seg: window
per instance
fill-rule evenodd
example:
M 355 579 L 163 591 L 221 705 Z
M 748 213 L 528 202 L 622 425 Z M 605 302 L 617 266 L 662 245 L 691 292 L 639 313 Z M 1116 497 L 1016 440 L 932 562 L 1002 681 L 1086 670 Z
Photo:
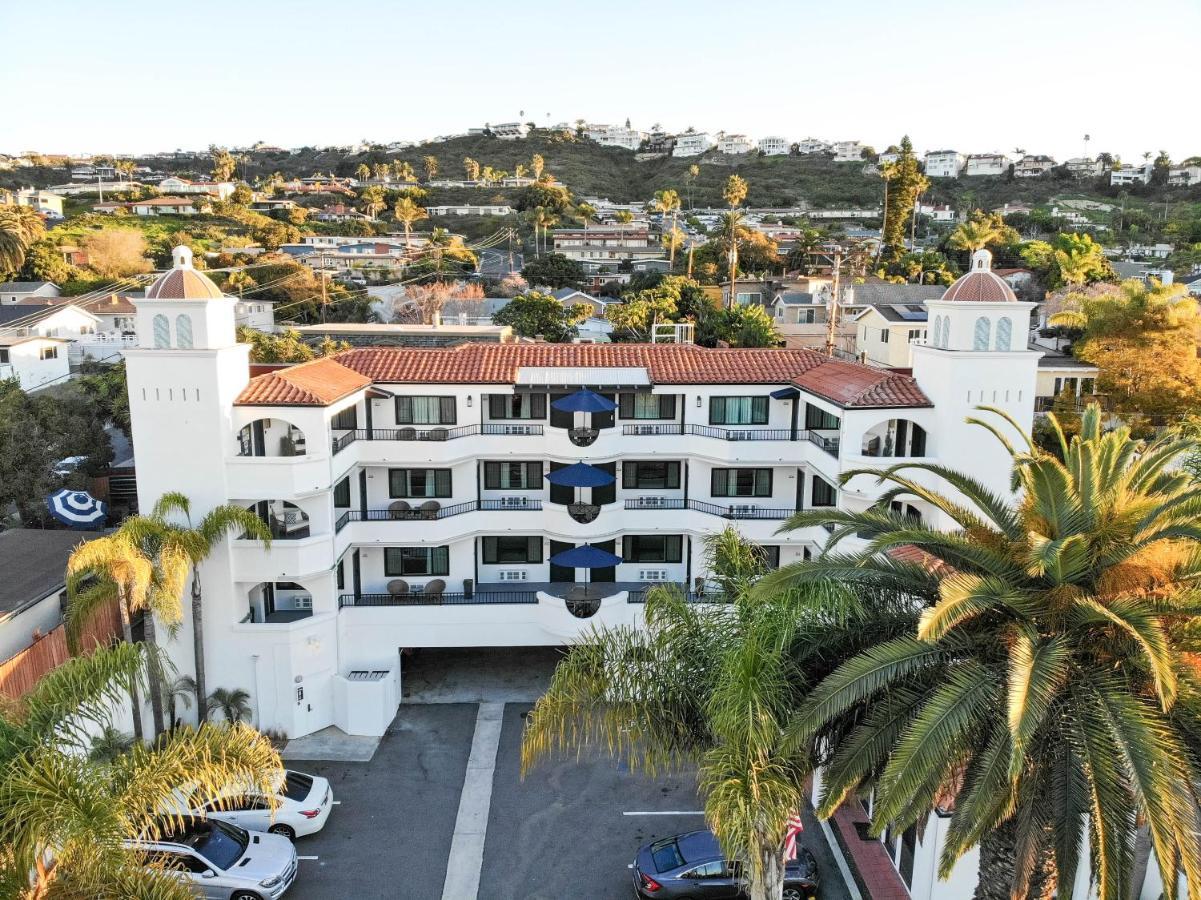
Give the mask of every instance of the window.
M 8 364 L 10 361 L 9 348 L 0 348 L 0 364 Z
M 836 506 L 837 492 L 835 487 L 818 476 L 813 476 L 811 491 L 811 507 L 831 507 Z
M 336 484 L 333 493 L 334 504 L 335 508 L 349 508 L 351 504 L 350 478 L 346 477 Z
M 494 419 L 546 419 L 547 398 L 545 394 L 537 393 L 518 393 L 512 395 L 494 394 L 489 396 L 489 416 Z
M 389 496 L 393 498 L 428 498 L 433 497 L 446 498 L 451 496 L 451 469 L 389 469 Z
M 456 397 L 423 396 L 419 397 L 396 397 L 396 424 L 433 425 L 453 425 L 456 421 Z
M 540 564 L 543 560 L 543 541 L 541 536 L 513 536 L 486 536 L 482 538 L 482 563 L 487 564 Z
M 384 568 L 386 576 L 424 575 L 433 576 L 449 574 L 449 548 L 445 546 L 430 547 L 387 547 L 384 552 Z
M 909 329 L 907 339 L 909 343 L 914 343 L 923 339 L 925 335 L 925 329 Z
M 353 430 L 357 428 L 357 407 L 353 405 L 335 414 L 331 423 L 333 429 L 338 430 Z
M 1006 317 L 1002 317 L 997 323 L 996 342 L 995 349 L 999 351 L 1007 351 L 1011 349 L 1012 322 L 1010 318 Z
M 772 495 L 772 470 L 767 468 L 739 468 L 737 469 L 713 469 L 711 475 L 711 495 L 715 497 L 766 497 Z
M 176 317 L 176 326 L 177 346 L 182 349 L 193 349 L 193 338 L 191 317 L 185 314 L 181 314 Z
M 622 393 L 619 397 L 619 414 L 622 419 L 673 419 L 676 414 L 676 395 L 658 395 L 650 393 Z
M 490 490 L 541 490 L 543 485 L 543 462 L 484 462 L 484 488 Z
M 623 488 L 630 489 L 647 489 L 651 488 L 678 489 L 680 485 L 680 462 L 644 461 L 627 461 L 622 464 Z
M 824 410 L 812 404 L 806 404 L 805 426 L 806 430 L 837 430 L 840 426 L 840 419 L 835 415 Z
M 339 590 L 345 590 L 345 571 L 344 560 L 339 560 L 336 569 L 336 588 Z
M 816 322 L 816 309 L 799 310 L 797 319 L 798 323 L 813 324 Z
M 733 425 L 764 424 L 768 423 L 768 396 L 728 396 L 728 397 L 710 397 L 709 425 Z
M 715 860 L 700 865 L 684 873 L 682 877 L 691 879 L 704 880 L 722 878 L 725 874 L 725 866 L 722 860 Z
M 780 545 L 760 545 L 754 548 L 765 567 L 770 570 L 775 570 L 779 568 L 780 562 Z
M 166 316 L 161 314 L 156 314 L 153 319 L 153 333 L 154 347 L 158 349 L 168 348 L 170 345 L 170 329 L 169 322 Z
M 44 361 L 58 358 L 58 346 L 49 346 L 47 347 L 42 347 L 39 352 L 39 359 Z
M 624 563 L 680 563 L 682 559 L 682 537 L 678 535 L 627 535 L 622 540 L 622 556 Z
M 981 316 L 977 318 L 975 324 L 973 349 L 978 351 L 989 350 L 989 340 L 991 328 L 990 320 L 986 317 Z
M 889 329 L 885 328 L 880 329 L 880 342 L 887 344 L 889 341 Z

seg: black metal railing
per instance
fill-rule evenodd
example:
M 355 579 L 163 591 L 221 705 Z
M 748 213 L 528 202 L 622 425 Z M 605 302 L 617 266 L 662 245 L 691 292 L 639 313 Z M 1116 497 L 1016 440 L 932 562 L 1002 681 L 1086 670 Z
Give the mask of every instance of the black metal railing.
M 693 603 L 701 603 L 724 604 L 730 602 L 724 593 L 719 591 L 711 591 L 699 593 L 689 591 L 685 596 L 686 602 Z M 652 587 L 628 592 L 627 603 L 632 604 L 644 604 Z
M 403 426 L 392 428 L 355 429 L 335 438 L 332 443 L 332 452 L 336 454 L 350 444 L 359 441 L 431 441 L 436 442 L 452 440 L 478 434 L 518 436 L 542 435 L 544 426 L 540 425 L 486 423 L 482 425 L 468 425 L 449 428 L 440 426 L 430 427 Z
M 533 511 L 542 509 L 542 500 L 522 498 L 522 503 L 516 504 L 500 500 L 467 501 L 433 510 L 425 510 L 418 508 L 403 510 L 384 509 L 366 510 L 350 510 L 343 513 L 335 522 L 335 533 L 340 532 L 347 523 L 354 521 L 424 521 L 442 519 L 478 510 L 491 511 Z
M 488 592 L 456 593 L 361 594 L 344 594 L 339 596 L 339 608 L 358 607 L 428 606 L 463 605 L 528 605 L 537 603 L 537 596 L 535 591 L 486 591 Z
M 673 423 L 658 424 L 628 425 L 623 426 L 623 434 L 632 436 L 693 435 L 729 441 L 781 441 L 804 440 L 805 432 L 794 432 L 790 429 L 737 429 L 714 426 Z
M 839 452 L 840 440 L 838 436 L 825 436 L 813 431 L 805 432 L 807 439 L 832 456 L 837 457 Z
M 627 510 L 664 510 L 689 509 L 729 519 L 745 519 L 784 520 L 789 518 L 797 511 L 794 509 L 761 507 L 755 504 L 735 504 L 724 506 L 703 501 L 675 498 L 643 497 L 626 499 L 623 506 Z

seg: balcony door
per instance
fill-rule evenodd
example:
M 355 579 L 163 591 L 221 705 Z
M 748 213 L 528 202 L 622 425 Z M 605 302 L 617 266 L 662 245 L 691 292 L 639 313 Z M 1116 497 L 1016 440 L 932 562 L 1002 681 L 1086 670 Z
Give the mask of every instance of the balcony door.
M 549 578 L 552 583 L 574 583 L 576 579 L 576 569 L 557 565 L 551 563 L 549 567 Z M 552 557 L 556 554 L 572 549 L 574 545 L 566 542 L 550 540 L 550 553 Z
M 601 583 L 610 584 L 616 582 L 616 566 L 594 569 L 589 572 L 588 581 L 592 583 Z M 610 540 L 601 542 L 594 542 L 593 546 L 611 553 L 615 553 L 616 544 L 615 540 Z
M 591 489 L 591 495 L 592 503 L 599 506 L 614 503 L 616 499 L 616 480 L 609 484 Z M 591 463 L 596 468 L 602 470 L 615 477 L 616 473 L 616 463 L 611 461 L 606 463 Z

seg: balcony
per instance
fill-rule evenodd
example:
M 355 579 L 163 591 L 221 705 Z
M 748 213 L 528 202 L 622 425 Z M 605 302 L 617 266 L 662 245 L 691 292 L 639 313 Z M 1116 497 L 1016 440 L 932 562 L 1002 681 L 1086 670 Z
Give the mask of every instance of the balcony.
M 808 441 L 814 444 L 827 453 L 837 459 L 839 453 L 840 439 L 837 434 L 831 435 L 824 435 L 815 431 L 802 432 Z
M 723 506 L 703 501 L 672 498 L 643 497 L 625 500 L 625 510 L 659 510 L 688 509 L 732 520 L 787 520 L 798 510 L 787 508 L 774 508 L 762 507 L 752 503 Z
M 713 426 L 673 423 L 629 425 L 623 426 L 623 434 L 629 436 L 692 435 L 728 441 L 783 441 L 804 440 L 807 432 L 799 431 L 794 433 L 791 429 L 750 429 L 742 430 Z
M 441 427 L 421 428 L 410 426 L 392 428 L 354 429 L 334 438 L 331 445 L 332 453 L 336 454 L 351 444 L 360 441 L 443 442 L 476 435 L 543 435 L 544 426 L 540 424 L 510 424 L 486 423 L 481 425 L 468 425 L 451 428 Z
M 443 519 L 474 511 L 501 511 L 506 512 L 537 511 L 542 509 L 542 502 L 538 499 L 519 498 L 521 502 L 516 502 L 511 498 L 506 499 L 496 499 L 474 500 L 438 508 L 396 508 L 368 510 L 348 510 L 342 513 L 335 523 L 335 533 L 340 532 L 349 522 L 376 521 L 430 521 Z

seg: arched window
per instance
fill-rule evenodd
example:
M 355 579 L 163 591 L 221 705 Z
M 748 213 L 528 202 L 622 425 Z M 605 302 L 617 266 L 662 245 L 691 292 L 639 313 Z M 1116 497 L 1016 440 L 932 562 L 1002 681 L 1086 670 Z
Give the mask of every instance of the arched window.
M 190 316 L 186 314 L 179 314 L 176 318 L 176 330 L 177 346 L 182 349 L 193 349 L 193 341 L 192 324 Z
M 987 317 L 981 316 L 975 322 L 973 349 L 979 351 L 985 351 L 989 349 L 989 342 L 991 327 L 990 321 Z
M 168 318 L 164 315 L 158 314 L 153 317 L 153 335 L 155 348 L 163 349 L 170 347 L 170 328 Z
M 943 317 L 942 324 L 942 331 L 940 345 L 944 349 L 948 347 L 949 343 L 949 334 L 950 320 L 948 315 L 947 317 Z
M 996 342 L 995 348 L 999 351 L 1008 351 L 1011 349 L 1012 327 L 1012 322 L 1010 318 L 1006 317 L 1002 317 L 997 323 Z

